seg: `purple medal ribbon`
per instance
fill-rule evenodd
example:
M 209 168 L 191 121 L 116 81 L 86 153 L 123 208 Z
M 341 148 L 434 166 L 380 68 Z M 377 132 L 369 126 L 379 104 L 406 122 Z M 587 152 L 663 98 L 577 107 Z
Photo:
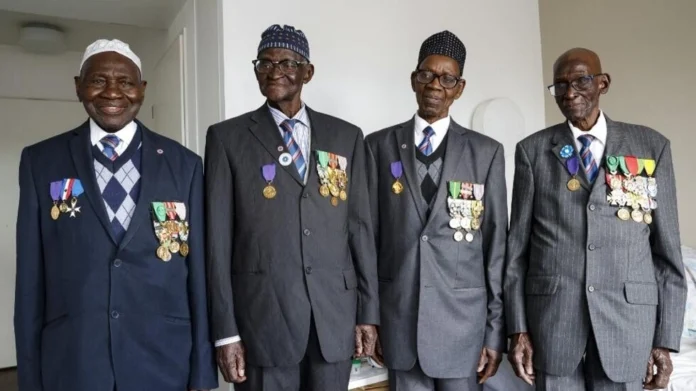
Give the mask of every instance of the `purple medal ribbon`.
M 398 180 L 399 179 L 400 179 L 403 173 L 402 161 L 391 162 L 391 172 L 394 178 Z
M 263 176 L 267 183 L 271 183 L 275 177 L 276 173 L 276 168 L 275 164 L 267 164 L 262 167 L 262 172 Z
M 52 200 L 57 202 L 61 199 L 61 195 L 63 188 L 63 180 L 59 181 L 51 182 L 50 187 L 50 192 Z
M 571 176 L 575 177 L 577 174 L 579 170 L 579 160 L 577 156 L 572 156 L 566 160 L 566 166 L 568 171 Z

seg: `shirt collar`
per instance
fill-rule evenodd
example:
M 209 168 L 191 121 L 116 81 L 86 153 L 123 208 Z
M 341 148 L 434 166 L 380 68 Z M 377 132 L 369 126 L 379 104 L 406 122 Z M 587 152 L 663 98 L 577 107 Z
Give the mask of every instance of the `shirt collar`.
M 286 120 L 291 119 L 287 115 L 280 110 L 272 107 L 267 102 L 267 107 L 268 107 L 277 125 L 279 126 Z M 303 102 L 300 109 L 295 115 L 292 119 L 296 120 L 309 128 L 309 123 L 306 110 L 306 106 Z
M 109 133 L 102 129 L 94 120 L 90 118 L 90 134 L 91 142 L 93 146 L 98 144 L 102 138 L 110 134 L 113 134 L 120 138 L 120 143 L 124 145 L 129 145 L 134 137 L 138 127 L 137 123 L 134 121 L 132 121 L 119 131 L 113 133 Z
M 424 129 L 429 126 L 432 128 L 436 135 L 440 136 L 444 136 L 447 132 L 449 128 L 451 121 L 451 116 L 448 116 L 437 121 L 431 124 L 417 114 L 416 114 L 414 118 L 414 131 L 416 135 L 421 135 Z
M 593 136 L 596 140 L 600 141 L 604 145 L 606 145 L 607 131 L 607 127 L 606 118 L 601 110 L 596 123 L 589 131 L 583 131 L 576 127 L 568 120 L 568 124 L 573 134 L 574 139 L 577 140 L 579 136 L 588 134 Z

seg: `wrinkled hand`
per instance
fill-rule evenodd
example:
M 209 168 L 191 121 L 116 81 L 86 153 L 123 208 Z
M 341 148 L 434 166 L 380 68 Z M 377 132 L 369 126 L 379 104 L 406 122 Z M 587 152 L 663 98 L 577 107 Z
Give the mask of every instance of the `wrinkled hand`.
M 373 356 L 375 352 L 375 348 L 378 338 L 376 326 L 372 325 L 357 325 L 355 328 L 355 357 L 368 357 Z
M 481 352 L 480 359 L 478 364 L 477 373 L 479 380 L 478 384 L 482 384 L 489 378 L 495 375 L 502 360 L 502 355 L 501 353 L 487 347 L 483 347 Z
M 246 381 L 245 370 L 245 349 L 242 341 L 225 345 L 216 348 L 216 357 L 217 363 L 223 375 L 226 382 L 231 383 L 241 383 Z
M 376 343 L 374 356 L 373 354 L 372 359 L 379 365 L 382 367 L 385 367 L 383 354 L 380 337 L 378 336 Z
M 519 333 L 513 335 L 511 343 L 510 351 L 508 355 L 508 359 L 512 366 L 517 376 L 532 386 L 535 379 L 535 375 L 533 365 L 533 348 L 529 333 Z
M 651 390 L 667 388 L 673 369 L 672 361 L 668 349 L 662 348 L 653 348 L 649 357 L 644 385 L 644 389 Z

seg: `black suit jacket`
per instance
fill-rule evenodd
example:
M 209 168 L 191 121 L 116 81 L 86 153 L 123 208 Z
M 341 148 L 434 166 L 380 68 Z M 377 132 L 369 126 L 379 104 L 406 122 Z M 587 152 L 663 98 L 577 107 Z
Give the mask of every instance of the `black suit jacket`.
M 89 126 L 87 122 L 78 128 L 26 148 L 22 153 L 19 176 L 20 199 L 17 223 L 17 268 L 15 322 L 19 384 L 19 390 L 27 391 L 137 390 L 180 391 L 187 388 L 208 389 L 217 387 L 216 371 L 208 328 L 205 270 L 202 161 L 199 157 L 176 142 L 155 133 L 139 124 L 142 135 L 140 196 L 127 232 L 119 244 L 115 240 L 95 175 Z M 158 244 L 151 221 L 150 206 L 153 201 L 175 201 L 185 203 L 190 227 L 190 254 L 185 258 L 177 253 L 166 263 L 156 258 Z M 50 193 L 50 183 L 66 178 L 80 178 L 85 192 L 77 198 L 81 211 L 74 219 L 64 214 L 54 221 L 49 213 L 53 203 Z
M 247 349 L 247 359 L 250 364 L 262 366 L 284 366 L 299 363 L 305 353 L 312 316 L 315 323 L 323 356 L 329 362 L 347 360 L 354 351 L 354 324 L 379 324 L 376 261 L 367 190 L 364 139 L 359 128 L 339 119 L 307 109 L 311 124 L 311 156 L 305 157 L 309 172 L 308 183 L 304 185 L 294 165 L 283 167 L 278 162 L 285 145 L 268 109 L 265 105 L 257 110 L 212 126 L 208 131 L 206 147 L 206 176 L 208 231 L 208 250 L 211 261 L 208 275 L 211 294 L 213 338 L 219 339 L 240 335 Z M 348 158 L 348 199 L 335 207 L 319 193 L 316 150 L 331 152 Z M 267 184 L 262 175 L 262 165 L 276 164 L 276 176 L 273 182 L 278 194 L 274 199 L 265 199 L 263 189 Z

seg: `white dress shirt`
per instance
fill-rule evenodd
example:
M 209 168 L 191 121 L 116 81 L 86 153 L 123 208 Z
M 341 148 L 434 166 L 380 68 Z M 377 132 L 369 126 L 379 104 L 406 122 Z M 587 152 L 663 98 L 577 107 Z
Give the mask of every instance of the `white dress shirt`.
M 103 153 L 104 147 L 100 140 L 104 137 L 111 134 L 116 135 L 120 141 L 118 145 L 115 149 L 115 151 L 119 156 L 123 154 L 133 139 L 137 130 L 138 126 L 135 121 L 131 121 L 122 129 L 114 133 L 109 133 L 102 129 L 94 120 L 90 118 L 90 138 L 93 146 L 96 145 Z
M 601 164 L 606 144 L 607 134 L 607 126 L 606 119 L 603 113 L 600 110 L 600 114 L 595 125 L 590 130 L 586 131 L 581 130 L 573 125 L 569 120 L 568 123 L 573 135 L 578 155 L 584 146 L 578 138 L 579 136 L 588 134 L 594 137 L 590 145 L 590 150 L 597 166 L 599 168 Z M 582 163 L 582 157 L 581 159 L 581 165 Z
M 304 182 L 306 183 L 310 170 L 310 164 L 309 154 L 311 143 L 311 126 L 304 102 L 301 108 L 292 119 L 297 121 L 293 130 L 292 135 L 296 143 L 298 144 L 307 168 L 305 172 Z M 280 125 L 286 120 L 291 119 L 283 113 L 283 112 L 268 105 L 269 110 L 272 115 L 282 137 L 284 137 L 285 130 Z M 223 346 L 241 341 L 240 335 L 215 341 L 215 347 Z
M 416 114 L 414 118 L 414 135 L 415 147 L 418 147 L 425 137 L 423 130 L 429 126 L 434 130 L 434 134 L 430 139 L 433 152 L 439 147 L 446 135 L 450 125 L 451 119 L 450 115 L 431 124 Z
M 294 140 L 298 144 L 306 165 L 305 176 L 302 180 L 306 183 L 309 175 L 310 161 L 309 156 L 311 141 L 311 127 L 305 104 L 303 103 L 301 108 L 292 119 L 296 120 L 296 123 L 292 133 Z M 281 126 L 282 123 L 290 118 L 281 111 L 272 107 L 269 105 L 268 107 L 277 125 L 281 135 L 281 137 L 284 137 L 285 130 Z

